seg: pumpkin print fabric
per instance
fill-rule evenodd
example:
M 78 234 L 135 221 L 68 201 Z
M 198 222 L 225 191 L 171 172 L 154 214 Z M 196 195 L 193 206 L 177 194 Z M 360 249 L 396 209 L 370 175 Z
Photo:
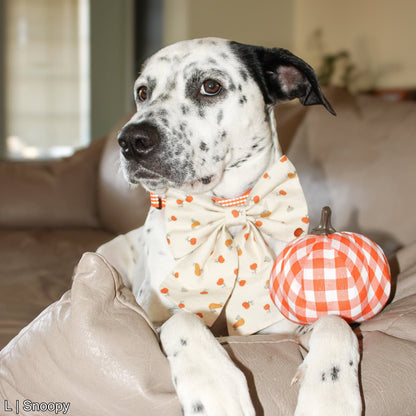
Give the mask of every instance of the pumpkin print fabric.
M 274 255 L 268 247 L 263 238 L 264 233 L 279 241 L 289 242 L 307 232 L 308 222 L 306 201 L 294 167 L 285 155 L 259 179 L 252 190 L 236 200 L 219 200 L 206 195 L 187 195 L 175 190 L 169 190 L 166 196 L 165 221 L 168 243 L 177 265 L 163 282 L 159 292 L 168 297 L 175 306 L 194 313 L 201 317 L 207 326 L 211 326 L 225 307 L 228 330 L 230 334 L 252 334 L 282 319 L 282 315 L 271 301 L 269 291 L 269 278 L 274 262 Z M 234 226 L 240 226 L 241 230 L 233 237 L 228 229 Z

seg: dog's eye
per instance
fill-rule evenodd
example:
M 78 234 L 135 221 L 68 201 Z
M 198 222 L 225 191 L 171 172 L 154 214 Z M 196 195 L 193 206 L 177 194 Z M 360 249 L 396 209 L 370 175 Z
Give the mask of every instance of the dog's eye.
M 142 102 L 146 101 L 148 97 L 148 90 L 146 86 L 141 86 L 137 91 L 137 99 Z
M 207 79 L 209 80 L 204 81 L 201 87 L 200 94 L 208 96 L 212 96 L 216 95 L 220 93 L 222 89 L 221 85 L 216 81 L 211 79 Z

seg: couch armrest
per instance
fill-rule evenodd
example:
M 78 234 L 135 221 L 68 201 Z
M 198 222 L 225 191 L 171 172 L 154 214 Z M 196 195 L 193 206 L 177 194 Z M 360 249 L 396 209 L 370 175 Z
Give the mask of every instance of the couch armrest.
M 105 140 L 101 139 L 94 142 L 87 148 L 79 151 L 69 158 L 40 162 L 22 162 L 0 161 L 0 227 L 11 227 L 15 228 L 28 227 L 55 227 L 80 226 L 97 227 L 99 223 L 97 216 L 97 178 L 98 166 Z

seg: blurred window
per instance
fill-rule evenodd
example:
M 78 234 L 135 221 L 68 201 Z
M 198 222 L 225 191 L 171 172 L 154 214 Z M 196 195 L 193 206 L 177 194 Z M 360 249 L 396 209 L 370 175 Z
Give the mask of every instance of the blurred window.
M 89 17 L 89 0 L 4 0 L 2 5 L 3 39 L 3 88 L 4 102 L 2 106 L 3 118 L 2 134 L 5 139 L 3 146 L 3 152 L 6 158 L 17 159 L 42 159 L 54 157 L 68 156 L 77 148 L 87 145 L 90 141 L 90 106 Z

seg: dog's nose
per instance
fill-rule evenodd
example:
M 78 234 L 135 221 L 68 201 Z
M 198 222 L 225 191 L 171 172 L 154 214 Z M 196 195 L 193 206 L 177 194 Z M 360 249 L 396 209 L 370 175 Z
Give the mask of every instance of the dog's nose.
M 155 127 L 147 123 L 128 123 L 121 131 L 118 136 L 118 142 L 122 150 L 124 157 L 128 159 L 140 158 L 152 152 L 156 148 L 160 141 L 160 135 Z

